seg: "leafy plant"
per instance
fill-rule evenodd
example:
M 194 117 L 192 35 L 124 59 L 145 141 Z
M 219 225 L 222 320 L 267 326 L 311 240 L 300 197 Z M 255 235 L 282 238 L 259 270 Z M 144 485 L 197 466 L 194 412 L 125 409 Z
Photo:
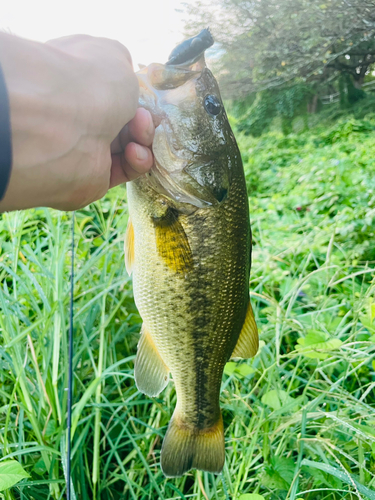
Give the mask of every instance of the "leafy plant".
M 83 500 L 213 499 L 270 500 L 334 500 L 373 497 L 375 486 L 374 384 L 375 380 L 375 249 L 375 165 L 374 118 L 364 120 L 343 118 L 328 130 L 322 125 L 307 133 L 283 135 L 273 131 L 256 138 L 238 134 L 248 186 L 253 234 L 253 258 L 250 291 L 261 340 L 259 352 L 253 359 L 227 364 L 223 378 L 221 398 L 226 444 L 226 463 L 222 475 L 192 472 L 176 479 L 165 479 L 159 467 L 161 443 L 176 400 L 172 382 L 158 398 L 148 398 L 135 389 L 133 366 L 141 321 L 133 301 L 131 283 L 124 269 L 122 241 L 127 221 L 127 206 L 123 187 L 111 191 L 104 200 L 76 213 L 74 306 L 76 327 L 74 332 L 73 485 L 76 497 Z M 65 498 L 67 346 L 71 228 L 70 215 L 43 208 L 26 212 L 3 214 L 0 223 L 1 250 L 0 257 L 0 434 L 1 464 L 15 460 L 26 474 L 2 492 L 6 500 L 47 500 Z M 309 352 L 323 354 L 324 358 L 307 356 Z
M 283 85 L 291 86 L 301 81 L 327 88 L 340 76 L 347 77 L 352 84 L 348 86 L 349 102 L 356 102 L 360 96 L 360 89 L 375 60 L 375 21 L 373 3 L 369 0 L 328 0 L 324 3 L 305 0 L 223 0 L 213 2 L 209 0 L 198 0 L 186 6 L 188 17 L 186 28 L 190 35 L 195 35 L 198 29 L 210 26 L 216 41 L 220 44 L 215 58 L 221 78 L 221 83 L 227 98 L 243 98 L 254 92 L 277 88 Z
M 24 478 L 28 478 L 29 476 L 18 462 L 14 460 L 7 460 L 0 463 L 0 491 L 3 491 L 13 486 Z

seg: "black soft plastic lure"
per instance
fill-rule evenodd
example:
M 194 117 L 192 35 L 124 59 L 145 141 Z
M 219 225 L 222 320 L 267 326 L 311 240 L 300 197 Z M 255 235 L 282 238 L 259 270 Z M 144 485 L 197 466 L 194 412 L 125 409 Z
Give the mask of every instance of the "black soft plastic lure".
M 209 29 L 203 29 L 199 34 L 185 41 L 180 44 L 172 51 L 166 64 L 167 65 L 189 65 L 199 60 L 205 50 L 214 44 L 214 41 Z

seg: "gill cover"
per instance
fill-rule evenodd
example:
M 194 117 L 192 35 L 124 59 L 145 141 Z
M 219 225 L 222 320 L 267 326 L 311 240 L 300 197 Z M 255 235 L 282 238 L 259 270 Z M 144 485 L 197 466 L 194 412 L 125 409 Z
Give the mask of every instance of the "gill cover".
M 208 30 L 203 30 L 198 36 L 190 39 L 174 49 L 167 64 L 152 64 L 140 70 L 137 74 L 140 87 L 139 105 L 151 111 L 156 128 L 153 146 L 155 161 L 151 171 L 147 174 L 149 183 L 157 192 L 178 203 L 187 203 L 199 208 L 214 206 L 225 200 L 230 184 L 230 161 L 225 153 L 226 137 L 222 129 L 227 120 L 215 79 L 205 64 L 204 51 L 214 42 Z M 207 112 L 207 102 L 210 107 L 216 105 L 215 113 Z

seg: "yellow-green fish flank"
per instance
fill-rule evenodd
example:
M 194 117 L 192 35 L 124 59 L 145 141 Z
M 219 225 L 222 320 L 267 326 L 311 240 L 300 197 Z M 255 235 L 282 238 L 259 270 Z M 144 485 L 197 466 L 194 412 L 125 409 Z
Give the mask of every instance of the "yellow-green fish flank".
M 166 476 L 178 476 L 193 468 L 219 473 L 224 465 L 224 434 L 219 402 L 220 388 L 224 366 L 231 356 L 249 357 L 257 353 L 258 337 L 249 299 L 249 276 L 251 260 L 251 239 L 248 200 L 240 153 L 227 119 L 215 78 L 206 67 L 203 56 L 188 67 L 152 65 L 139 73 L 141 91 L 140 104 L 150 110 L 157 126 L 154 144 L 155 165 L 150 174 L 128 184 L 129 222 L 125 243 L 127 270 L 133 274 L 134 296 L 143 324 L 135 366 L 135 378 L 138 389 L 151 396 L 157 395 L 166 386 L 171 372 L 177 393 L 177 404 L 162 447 L 161 466 Z

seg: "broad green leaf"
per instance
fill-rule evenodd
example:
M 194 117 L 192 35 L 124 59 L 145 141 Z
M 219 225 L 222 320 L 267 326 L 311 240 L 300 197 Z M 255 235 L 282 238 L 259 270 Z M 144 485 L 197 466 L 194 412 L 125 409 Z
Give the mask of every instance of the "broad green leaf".
M 280 397 L 279 399 L 278 391 L 276 390 L 271 390 L 269 391 L 263 395 L 261 399 L 262 403 L 270 407 L 275 410 L 278 410 L 281 406 Z
M 0 462 L 0 491 L 3 491 L 13 486 L 23 479 L 29 477 L 29 475 L 23 468 L 20 463 L 14 460 L 8 460 L 6 461 Z
M 294 348 L 308 358 L 315 359 L 319 359 L 324 360 L 330 355 L 325 352 L 331 351 L 337 349 L 342 345 L 342 341 L 336 338 L 331 338 L 328 334 L 314 330 L 310 330 L 308 334 L 305 338 L 302 337 L 297 340 L 298 344 Z
M 239 498 L 239 500 L 265 500 L 263 496 L 255 493 L 245 493 L 247 494 L 242 494 Z
M 345 472 L 327 464 L 323 463 L 316 462 L 306 459 L 301 461 L 301 465 L 318 469 L 324 472 L 332 475 L 347 484 L 353 485 L 353 482 L 360 493 L 361 493 L 371 500 L 375 500 L 375 491 L 368 488 L 359 482 L 358 478 L 352 474 Z
M 266 344 L 265 341 L 261 340 L 259 340 L 259 346 L 257 355 L 259 353 Z M 259 332 L 259 328 L 258 326 L 258 330 Z
M 264 485 L 270 488 L 275 488 L 279 489 L 288 490 L 293 480 L 294 474 L 295 464 L 293 459 L 280 457 L 272 457 L 270 466 L 266 466 L 264 475 L 262 476 L 262 480 Z
M 32 470 L 34 472 L 39 475 L 43 475 L 46 471 L 46 467 L 43 458 L 40 458 L 35 464 Z
M 227 375 L 237 375 L 239 379 L 240 378 L 243 378 L 255 372 L 254 368 L 253 368 L 245 363 L 227 362 L 224 368 L 224 373 Z
M 286 411 L 289 411 L 295 407 L 293 406 L 298 406 L 298 402 L 292 397 L 288 395 L 285 391 L 281 390 L 275 390 L 273 389 L 264 394 L 261 399 L 262 403 L 270 407 L 275 410 L 278 410 L 287 405 Z
M 359 317 L 359 318 L 362 324 L 370 333 L 375 334 L 375 326 L 372 322 L 368 316 L 363 316 L 365 315 Z M 371 307 L 371 317 L 372 315 L 372 305 Z
M 104 242 L 104 241 L 101 237 L 97 237 L 93 239 L 92 244 L 96 247 L 100 247 Z
M 309 473 L 312 477 L 314 480 L 314 486 L 319 487 L 322 485 L 329 487 L 332 487 L 340 489 L 342 488 L 342 482 L 338 479 L 333 476 L 326 473 L 319 469 L 311 468 L 307 468 Z
M 316 330 L 309 330 L 307 335 L 304 339 L 305 345 L 308 346 L 317 344 L 322 343 L 323 343 L 330 337 L 324 332 L 323 332 Z
M 300 408 L 304 401 L 305 397 L 303 395 L 296 398 L 289 396 L 285 399 L 285 401 L 281 400 L 281 408 L 277 410 L 275 410 L 276 414 L 280 414 L 294 412 L 298 410 Z

